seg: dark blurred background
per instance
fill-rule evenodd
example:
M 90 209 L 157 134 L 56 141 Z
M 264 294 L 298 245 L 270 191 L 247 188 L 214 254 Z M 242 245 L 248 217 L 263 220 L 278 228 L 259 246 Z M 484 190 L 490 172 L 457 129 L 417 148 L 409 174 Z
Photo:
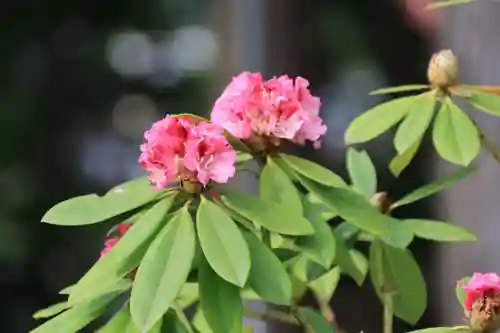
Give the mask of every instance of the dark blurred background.
M 33 312 L 58 301 L 57 292 L 76 281 L 97 259 L 109 224 L 75 228 L 63 228 L 39 223 L 44 212 L 58 201 L 90 192 L 103 192 L 111 186 L 142 174 L 137 161 L 143 131 L 166 113 L 191 113 L 207 115 L 214 100 L 231 78 L 242 70 L 261 71 L 267 77 L 284 73 L 304 76 L 310 80 L 313 92 L 321 96 L 323 103 L 322 115 L 329 128 L 322 150 L 314 151 L 309 147 L 297 151 L 345 175 L 343 134 L 348 122 L 364 110 L 388 97 L 367 96 L 369 91 L 383 86 L 426 82 L 426 67 L 443 19 L 435 12 L 424 11 L 427 0 L 370 1 L 366 0 L 156 0 L 101 1 L 19 0 L 6 3 L 0 12 L 0 42 L 3 50 L 0 56 L 0 142 L 3 152 L 0 158 L 0 284 L 2 295 L 0 306 L 1 332 L 25 333 L 34 327 Z M 348 279 L 343 279 L 332 303 L 341 325 L 349 332 L 379 332 L 381 308 L 368 281 L 361 291 Z M 378 166 L 380 190 L 386 190 L 395 197 L 422 184 L 430 176 L 425 150 L 396 183 L 385 167 L 394 153 L 389 136 L 378 139 L 366 146 Z M 429 283 L 429 308 L 419 326 L 438 325 L 441 313 L 433 278 L 435 264 L 430 243 L 418 242 L 413 245 Z M 400 213 L 424 217 L 431 216 L 427 200 Z M 409 328 L 398 322 L 397 331 L 401 332 Z M 272 332 L 291 331 L 274 326 Z

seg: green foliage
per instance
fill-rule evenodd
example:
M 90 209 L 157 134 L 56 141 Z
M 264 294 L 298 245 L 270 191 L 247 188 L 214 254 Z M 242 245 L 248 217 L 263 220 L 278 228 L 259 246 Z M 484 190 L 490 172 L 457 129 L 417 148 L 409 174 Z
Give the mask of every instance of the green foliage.
M 416 330 L 408 332 L 409 333 L 470 333 L 473 331 L 467 326 L 456 326 L 454 327 L 437 327 L 418 330 Z
M 459 4 L 474 2 L 478 0 L 446 0 L 442 1 L 437 1 L 430 4 L 426 6 L 426 9 L 436 9 L 451 6 Z M 437 333 L 439 332 L 435 332 L 433 333 Z M 430 333 L 432 332 L 427 332 Z
M 206 258 L 210 265 L 218 275 L 227 281 L 241 287 L 246 283 L 250 270 L 250 255 L 248 247 L 241 233 L 235 223 L 226 213 L 226 212 L 215 204 L 202 197 L 200 205 L 197 212 L 196 222 L 200 244 Z
M 494 116 L 500 116 L 500 95 L 479 91 L 472 88 L 465 91 L 470 94 L 470 97 L 466 100 L 470 103 L 475 107 L 480 110 L 488 113 Z
M 206 260 L 202 260 L 199 267 L 199 274 L 198 278 L 200 286 L 200 303 L 206 322 L 213 332 L 241 333 L 243 313 L 242 301 L 239 288 L 221 278 L 215 273 Z
M 471 279 L 471 277 L 465 277 L 463 278 L 457 282 L 455 289 L 457 299 L 459 304 L 463 307 L 464 307 L 465 300 L 466 296 L 465 289 L 464 291 L 463 286 L 467 284 Z
M 434 145 L 437 151 L 442 158 L 452 163 L 465 166 L 469 165 L 474 158 L 479 154 L 481 146 L 478 130 L 474 124 L 467 115 L 454 104 L 450 98 L 447 98 L 442 104 L 435 121 L 433 132 L 433 139 Z
M 352 148 L 348 148 L 347 155 L 347 168 L 352 184 L 353 189 L 364 196 L 369 200 L 374 195 L 377 189 L 377 177 L 375 168 L 369 156 L 366 151 L 358 151 Z
M 321 315 L 309 308 L 305 307 L 300 307 L 298 310 L 298 315 L 301 321 L 306 324 L 306 331 L 313 333 L 333 333 L 334 331 L 330 323 Z
M 398 86 L 382 88 L 370 92 L 370 95 L 388 94 L 390 93 L 405 92 L 419 90 L 429 89 L 430 87 L 429 85 L 417 84 L 411 84 L 407 85 Z
M 133 319 L 136 325 L 143 331 L 149 331 L 158 322 L 171 306 L 185 282 L 190 271 L 195 252 L 195 233 L 192 220 L 186 206 L 175 214 L 159 234 L 148 249 L 142 260 L 135 278 L 131 296 L 131 302 L 130 306 Z
M 62 202 L 51 208 L 42 218 L 42 222 L 59 225 L 72 226 L 92 224 L 104 221 L 116 216 L 140 207 L 152 201 L 159 196 L 160 192 L 154 190 L 145 176 L 114 188 L 105 195 L 101 197 L 95 194 L 91 194 L 73 198 Z
M 397 154 L 391 161 L 389 165 L 389 168 L 392 174 L 397 178 L 402 172 L 408 166 L 415 156 L 421 143 L 422 142 L 417 140 L 407 149 L 403 152 Z
M 439 221 L 415 219 L 408 219 L 403 222 L 409 226 L 417 237 L 430 240 L 446 242 L 459 241 L 474 241 L 478 239 L 472 232 L 462 227 L 452 224 Z

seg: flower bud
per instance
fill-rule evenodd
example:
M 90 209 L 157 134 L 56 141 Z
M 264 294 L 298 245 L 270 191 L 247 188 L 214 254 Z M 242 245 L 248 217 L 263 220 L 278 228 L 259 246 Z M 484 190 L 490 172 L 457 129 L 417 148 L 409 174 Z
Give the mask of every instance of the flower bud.
M 456 84 L 458 76 L 458 61 L 456 57 L 451 50 L 444 50 L 433 54 L 429 63 L 427 75 L 431 86 L 435 88 L 446 89 Z
M 467 314 L 470 326 L 473 332 L 478 333 L 493 333 L 500 329 L 500 294 L 491 291 L 484 293 L 483 297 L 476 299 L 473 304 L 471 311 Z
M 383 214 L 387 214 L 390 210 L 390 207 L 392 203 L 388 196 L 386 192 L 377 192 L 370 200 L 371 204 L 380 212 Z

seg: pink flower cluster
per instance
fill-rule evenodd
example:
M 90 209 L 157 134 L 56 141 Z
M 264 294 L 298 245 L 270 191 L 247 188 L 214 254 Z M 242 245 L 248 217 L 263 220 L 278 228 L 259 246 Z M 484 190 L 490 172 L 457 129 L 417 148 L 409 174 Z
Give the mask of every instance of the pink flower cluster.
M 317 149 L 320 145 L 320 138 L 326 133 L 326 127 L 319 116 L 320 99 L 312 95 L 308 89 L 309 83 L 306 79 L 299 77 L 293 79 L 284 75 L 264 81 L 260 73 L 244 72 L 234 78 L 215 103 L 211 115 L 211 121 L 223 127 L 234 136 L 241 139 L 248 139 L 255 135 L 285 139 L 301 145 L 307 140 L 312 141 Z
M 178 180 L 184 180 L 197 181 L 205 186 L 211 180 L 220 183 L 226 183 L 235 173 L 236 154 L 223 134 L 223 129 L 213 124 L 205 122 L 194 123 L 192 119 L 188 117 L 179 118 L 167 115 L 164 119 L 157 121 L 144 135 L 146 142 L 141 145 L 141 153 L 139 160 L 143 168 L 149 172 L 149 178 L 155 187 L 163 188 L 173 181 Z
M 471 279 L 468 283 L 464 285 L 460 285 L 464 289 L 466 293 L 466 297 L 464 302 L 464 306 L 467 311 L 471 311 L 474 303 L 478 298 L 484 297 L 485 293 L 494 293 L 492 294 L 500 293 L 500 276 L 494 273 L 488 273 L 484 274 L 480 273 L 474 273 Z
M 113 248 L 123 236 L 129 230 L 131 226 L 131 224 L 120 223 L 117 227 L 118 236 L 108 238 L 105 242 L 105 244 L 104 248 L 101 252 L 100 256 L 101 258 Z

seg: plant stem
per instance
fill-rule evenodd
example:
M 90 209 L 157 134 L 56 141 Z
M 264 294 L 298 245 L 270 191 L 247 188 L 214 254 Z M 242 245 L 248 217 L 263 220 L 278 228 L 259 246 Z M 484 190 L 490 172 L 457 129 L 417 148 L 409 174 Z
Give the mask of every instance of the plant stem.
M 278 321 L 294 325 L 301 325 L 299 321 L 293 316 L 287 313 L 281 311 L 275 310 L 267 310 L 266 312 L 260 313 L 255 312 L 251 309 L 245 308 L 244 311 L 244 316 L 248 318 L 255 319 L 263 321 L 271 320 Z
M 383 311 L 384 311 L 383 318 L 383 333 L 392 333 L 393 331 L 393 300 L 392 293 L 384 292 L 383 295 L 384 300 L 384 304 Z
M 262 240 L 265 245 L 271 249 L 272 249 L 271 242 L 271 236 L 270 231 L 264 228 L 262 228 Z

